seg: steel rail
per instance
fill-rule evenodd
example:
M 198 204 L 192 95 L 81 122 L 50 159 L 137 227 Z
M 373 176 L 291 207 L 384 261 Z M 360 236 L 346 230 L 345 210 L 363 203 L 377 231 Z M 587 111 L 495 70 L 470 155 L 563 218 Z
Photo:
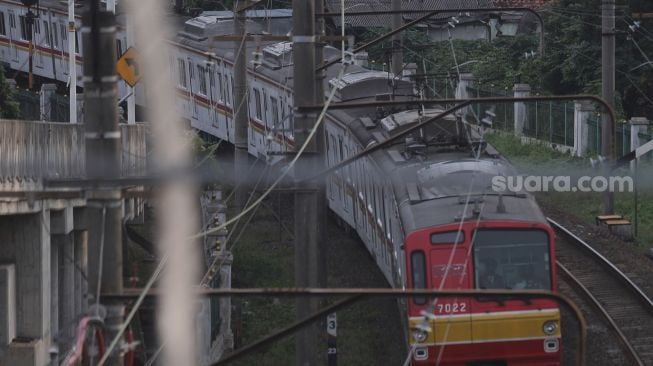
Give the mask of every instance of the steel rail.
M 333 311 L 333 306 L 342 307 L 364 298 L 377 297 L 412 297 L 416 296 L 435 297 L 498 297 L 508 297 L 512 299 L 516 297 L 522 297 L 526 300 L 534 298 L 548 298 L 566 306 L 572 311 L 579 323 L 579 343 L 576 352 L 576 365 L 583 366 L 586 348 L 587 323 L 579 308 L 571 299 L 564 295 L 542 290 L 451 290 L 417 289 L 369 288 L 256 288 L 224 289 L 196 288 L 196 295 L 201 296 L 236 296 L 245 297 L 262 296 L 285 297 L 314 296 L 347 296 L 347 298 L 338 303 L 322 309 L 282 330 L 266 337 L 247 347 L 248 352 L 256 351 L 262 346 L 282 338 L 307 325 L 313 321 Z M 100 297 L 114 300 L 132 300 L 140 295 L 142 291 L 138 289 L 130 289 L 120 293 L 103 293 Z M 161 292 L 151 289 L 145 296 L 158 296 Z M 223 365 L 223 360 L 213 365 Z M 242 357 L 246 353 L 239 353 L 238 358 Z M 235 357 L 228 360 L 233 361 Z
M 628 339 L 613 319 L 595 296 L 593 296 L 589 289 L 562 264 L 558 261 L 555 262 L 558 267 L 571 281 L 571 284 L 583 295 L 588 299 L 590 303 L 603 317 L 609 324 L 614 332 L 616 333 L 623 347 L 628 351 L 628 355 L 640 366 L 644 366 L 645 364 L 641 359 L 636 351 Z
M 624 285 L 627 291 L 634 295 L 637 300 L 645 309 L 650 315 L 653 315 L 653 301 L 622 271 L 617 267 L 608 259 L 575 234 L 553 219 L 547 218 L 548 222 L 571 243 L 598 261 L 600 266 L 604 267 L 607 271 L 606 273 Z M 639 365 L 646 365 L 631 341 L 622 330 L 615 319 L 601 303 L 597 297 L 566 267 L 559 260 L 555 263 L 571 281 L 571 285 L 576 288 L 578 292 L 588 299 L 590 304 L 596 309 L 607 322 L 612 330 L 616 335 L 628 355 L 633 361 Z
M 609 260 L 604 256 L 579 237 L 551 218 L 547 218 L 547 221 L 557 230 L 561 232 L 573 241 L 573 242 L 599 260 L 601 264 L 613 273 L 620 281 L 624 283 L 631 292 L 633 292 L 638 299 L 647 310 L 653 315 L 653 301 L 624 273 Z

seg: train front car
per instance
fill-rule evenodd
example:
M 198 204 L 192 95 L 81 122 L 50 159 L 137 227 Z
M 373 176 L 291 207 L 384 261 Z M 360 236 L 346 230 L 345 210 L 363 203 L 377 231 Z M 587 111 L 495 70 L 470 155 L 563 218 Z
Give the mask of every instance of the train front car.
M 402 207 L 403 222 L 411 222 L 405 242 L 408 287 L 442 289 L 518 289 L 556 290 L 554 246 L 554 234 L 531 195 L 512 192 L 494 192 L 491 187 L 492 176 L 513 174 L 511 166 L 497 154 L 490 158 L 485 154 L 479 159 L 464 159 L 431 162 L 416 172 L 416 183 L 413 191 L 419 195 Z M 413 365 L 559 365 L 561 334 L 558 304 L 549 299 L 506 298 L 487 296 L 479 298 L 434 298 L 416 297 L 408 301 L 410 342 L 413 349 Z

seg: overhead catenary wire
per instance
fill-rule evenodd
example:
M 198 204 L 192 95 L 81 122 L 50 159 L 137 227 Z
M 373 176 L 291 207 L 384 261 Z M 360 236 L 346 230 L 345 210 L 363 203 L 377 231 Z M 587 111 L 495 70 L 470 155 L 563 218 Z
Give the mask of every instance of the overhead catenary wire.
M 457 231 L 456 242 L 460 237 L 467 214 L 476 176 L 476 170 L 472 175 L 467 192 L 460 222 Z M 438 286 L 438 290 L 442 291 L 452 265 L 456 247 L 455 245 L 451 248 L 447 262 L 447 266 Z M 430 317 L 434 315 L 438 299 L 437 296 L 429 305 L 425 311 L 424 318 L 422 325 L 424 328 L 429 327 Z M 482 148 L 479 148 L 474 155 L 476 161 L 478 161 L 482 152 Z M 439 365 L 443 349 L 447 346 L 443 343 L 436 365 Z M 411 347 L 411 354 L 414 350 L 414 347 Z M 408 358 L 410 358 L 410 354 Z
M 218 268 L 223 264 L 226 259 L 219 256 L 216 256 L 200 281 L 200 287 L 207 286 L 212 279 L 212 275 L 214 268 Z M 145 365 L 148 366 L 152 365 L 157 359 L 161 352 L 168 342 L 166 341 L 161 342 L 161 344 L 153 354 L 147 361 Z M 240 232 L 233 245 L 230 249 L 231 251 L 235 247 L 239 239 L 246 229 L 249 223 L 254 216 L 260 206 L 260 205 L 254 209 L 244 225 L 240 230 Z M 270 166 L 266 165 L 260 176 L 260 177 L 247 200 L 246 205 L 249 205 L 259 184 L 267 174 Z M 237 221 L 223 244 L 226 246 L 230 241 L 230 239 L 235 232 L 239 221 Z M 252 167 L 256 165 L 253 163 Z M 219 259 L 223 259 L 222 260 L 218 262 Z M 208 222 L 207 225 L 211 225 Z M 232 197 L 233 195 L 228 196 Z
M 201 232 L 186 239 L 191 240 L 199 238 L 212 232 L 215 232 L 235 222 L 251 211 L 263 201 L 290 171 L 299 158 L 304 152 L 315 135 L 325 116 L 328 108 L 336 94 L 337 86 L 334 86 L 314 126 L 309 133 L 305 142 L 301 147 L 287 168 L 273 183 L 268 190 L 263 193 L 256 201 L 249 206 L 245 207 L 237 216 L 220 225 L 215 228 Z M 138 298 L 137 298 L 125 320 L 118 331 L 117 335 L 107 348 L 104 359 L 106 361 L 107 355 L 111 353 L 118 343 L 120 338 L 127 328 L 150 290 L 161 273 L 169 257 L 169 253 L 164 253 L 159 263 L 153 272 Z M 347 67 L 343 66 L 339 73 L 338 80 L 341 80 Z M 105 362 L 101 360 L 99 366 Z
M 653 106 L 653 101 L 647 96 L 645 92 L 640 89 L 634 81 L 630 78 L 630 74 L 622 70 L 615 68 L 616 72 L 623 75 L 643 98 L 648 101 Z M 577 50 L 574 50 L 573 54 L 580 56 L 587 60 L 599 65 L 601 64 L 601 62 L 590 56 L 584 53 Z

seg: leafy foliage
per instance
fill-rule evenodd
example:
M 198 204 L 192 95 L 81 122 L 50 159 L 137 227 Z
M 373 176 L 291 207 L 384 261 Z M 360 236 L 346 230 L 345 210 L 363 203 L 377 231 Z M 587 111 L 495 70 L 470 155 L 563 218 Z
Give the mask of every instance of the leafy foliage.
M 542 12 L 545 25 L 545 56 L 525 57 L 525 53 L 537 50 L 539 40 L 537 34 L 524 34 L 514 37 L 497 37 L 491 42 L 484 40 L 469 41 L 453 40 L 453 47 L 458 65 L 469 63 L 460 70 L 474 73 L 481 83 L 490 83 L 502 89 L 510 89 L 516 83 L 528 83 L 536 90 L 546 94 L 570 94 L 585 93 L 601 95 L 601 0 L 558 0 Z M 642 19 L 639 30 L 631 31 L 628 26 L 633 24 L 637 12 L 653 12 L 653 2 L 644 0 L 629 2 L 630 10 L 622 5 L 618 7 L 616 26 L 616 109 L 623 117 L 646 116 L 653 119 L 653 63 L 633 70 L 636 66 L 646 62 L 646 57 L 653 57 L 653 19 Z M 450 42 L 431 42 L 422 32 L 411 30 L 405 34 L 404 45 L 408 50 L 404 50 L 405 62 L 416 62 L 421 69 L 423 56 L 429 73 L 455 76 L 456 68 Z M 391 43 L 385 42 L 369 50 L 370 59 L 378 62 L 387 62 Z M 369 30 L 362 38 L 367 41 L 381 34 L 381 30 Z
M 17 102 L 13 99 L 11 90 L 8 83 L 6 81 L 4 73 L 4 67 L 0 66 L 0 118 L 12 119 L 13 118 L 18 118 L 19 112 L 19 107 Z

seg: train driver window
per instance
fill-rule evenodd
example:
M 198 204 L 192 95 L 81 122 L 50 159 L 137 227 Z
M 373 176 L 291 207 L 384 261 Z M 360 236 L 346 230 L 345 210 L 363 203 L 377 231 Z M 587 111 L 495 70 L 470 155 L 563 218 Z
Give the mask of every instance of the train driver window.
M 545 231 L 536 229 L 526 230 L 492 229 L 482 229 L 475 232 L 473 245 L 474 251 L 474 267 L 476 288 L 485 289 L 536 289 L 551 290 L 551 266 L 549 254 L 549 240 L 548 235 Z

